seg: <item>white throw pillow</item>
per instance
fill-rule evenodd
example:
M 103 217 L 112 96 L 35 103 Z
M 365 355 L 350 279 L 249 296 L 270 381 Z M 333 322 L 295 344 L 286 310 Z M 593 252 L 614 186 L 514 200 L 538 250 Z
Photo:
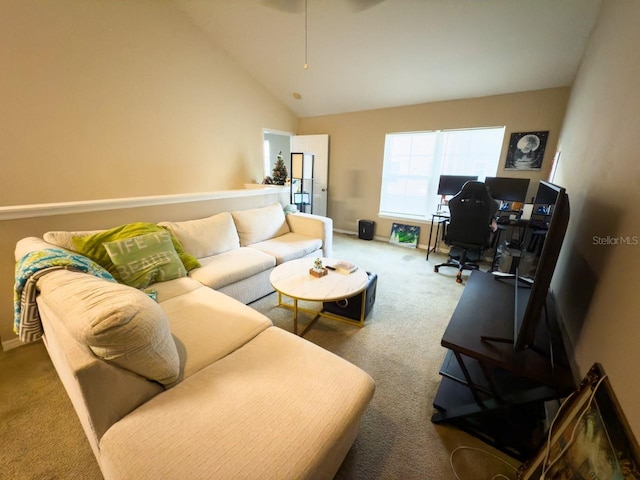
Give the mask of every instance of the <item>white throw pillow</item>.
M 44 240 L 49 243 L 71 251 L 77 252 L 77 249 L 73 241 L 73 237 L 82 237 L 99 233 L 105 230 L 86 230 L 84 231 L 54 231 L 46 232 L 43 236 Z
M 96 356 L 151 380 L 167 385 L 174 383 L 179 377 L 180 363 L 176 345 L 170 330 L 168 320 L 161 307 L 140 290 L 83 273 L 64 270 L 58 270 L 44 275 L 37 283 L 44 301 L 64 323 L 74 338 L 87 345 Z
M 230 213 L 225 212 L 209 217 L 200 219 L 178 222 L 160 222 L 158 225 L 165 227 L 179 240 L 185 251 L 199 259 L 208 257 L 229 251 L 240 247 L 240 242 L 236 228 Z
M 282 206 L 278 203 L 270 206 L 246 210 L 232 212 L 233 217 L 240 240 L 240 244 L 242 247 L 256 243 L 283 235 L 290 232 L 289 226 L 286 220 Z

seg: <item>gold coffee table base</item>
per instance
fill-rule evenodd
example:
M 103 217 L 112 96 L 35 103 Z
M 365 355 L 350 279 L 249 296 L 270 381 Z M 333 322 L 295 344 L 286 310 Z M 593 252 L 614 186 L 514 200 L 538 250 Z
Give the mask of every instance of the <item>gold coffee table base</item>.
M 292 260 L 276 266 L 270 274 L 270 282 L 272 286 L 278 293 L 278 306 L 293 310 L 294 322 L 293 333 L 298 334 L 298 326 L 299 312 L 309 313 L 314 316 L 312 322 L 299 335 L 303 335 L 309 327 L 321 316 L 362 327 L 364 322 L 364 309 L 366 304 L 364 297 L 368 279 L 368 275 L 364 269 L 358 269 L 349 274 L 345 274 L 331 270 L 321 277 L 312 276 L 308 270 L 314 266 L 315 259 L 306 257 L 301 259 Z M 299 305 L 299 301 L 310 302 L 332 302 L 350 298 L 359 294 L 363 295 L 362 308 L 359 321 L 333 313 L 303 307 Z M 338 260 L 330 258 L 322 258 L 322 264 L 328 266 L 335 265 Z M 282 295 L 290 298 L 292 302 L 283 302 Z
M 335 320 L 362 328 L 364 325 L 366 301 L 366 291 L 362 290 L 362 303 L 360 315 L 360 319 L 356 320 L 329 312 L 324 311 L 324 309 L 318 311 L 318 310 L 298 306 L 299 299 L 278 291 L 278 307 L 290 309 L 293 311 L 293 333 L 300 336 L 303 336 L 321 316 Z M 298 312 L 301 312 L 313 315 L 312 319 L 298 335 Z M 292 299 L 293 303 L 283 302 L 282 297 L 283 295 Z M 314 300 L 302 300 L 309 302 Z

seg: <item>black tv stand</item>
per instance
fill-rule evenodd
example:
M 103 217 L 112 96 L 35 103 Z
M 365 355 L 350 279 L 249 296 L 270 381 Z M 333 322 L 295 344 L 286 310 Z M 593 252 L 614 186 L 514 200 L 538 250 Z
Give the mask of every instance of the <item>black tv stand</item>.
M 495 272 L 491 272 L 496 281 L 512 280 L 516 280 L 516 283 L 521 284 L 526 287 L 530 289 L 533 284 L 533 280 L 529 278 L 520 276 L 518 273 L 518 269 L 516 268 L 516 274 L 499 274 Z
M 482 341 L 489 342 L 493 342 L 509 344 L 513 345 L 514 341 L 513 338 L 494 337 L 482 335 L 481 337 Z M 527 348 L 543 356 L 547 355 L 547 351 L 533 344 L 528 346 Z M 553 364 L 553 356 L 552 351 L 550 351 L 552 364 Z
M 481 340 L 487 342 L 496 342 L 500 343 L 513 344 L 514 341 L 513 338 L 494 337 L 490 336 L 481 335 Z
M 490 273 L 473 271 L 440 343 L 448 350 L 441 368 L 441 383 L 433 402 L 436 411 L 432 417 L 432 422 L 452 425 L 470 433 L 516 458 L 524 460 L 539 448 L 545 437 L 545 402 L 562 398 L 574 390 L 575 385 L 562 340 L 553 322 L 540 321 L 535 341 L 536 347 L 518 351 L 513 349 L 513 316 L 515 299 L 513 286 L 502 282 L 496 282 Z M 530 293 L 530 289 L 518 289 L 518 301 L 525 305 Z
M 519 291 L 519 286 L 521 282 L 524 283 L 527 288 L 531 288 L 532 283 L 530 279 L 526 279 L 523 277 L 519 276 L 519 270 L 516 268 L 515 274 L 504 274 L 498 275 L 493 272 L 492 273 L 494 277 L 497 281 L 504 280 L 516 280 L 513 284 L 513 324 L 514 326 L 513 335 L 509 337 L 500 337 L 484 335 L 481 335 L 481 339 L 484 341 L 504 343 L 515 345 L 515 339 L 518 333 L 516 325 L 518 324 L 517 320 L 521 314 L 518 307 L 522 305 L 520 301 L 521 295 Z

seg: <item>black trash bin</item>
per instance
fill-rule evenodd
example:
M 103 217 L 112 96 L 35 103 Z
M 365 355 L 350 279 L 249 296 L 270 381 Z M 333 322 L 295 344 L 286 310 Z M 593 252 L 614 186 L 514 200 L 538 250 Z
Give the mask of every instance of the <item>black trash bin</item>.
M 374 232 L 375 222 L 370 220 L 359 220 L 358 225 L 358 238 L 366 240 L 373 240 L 374 236 Z

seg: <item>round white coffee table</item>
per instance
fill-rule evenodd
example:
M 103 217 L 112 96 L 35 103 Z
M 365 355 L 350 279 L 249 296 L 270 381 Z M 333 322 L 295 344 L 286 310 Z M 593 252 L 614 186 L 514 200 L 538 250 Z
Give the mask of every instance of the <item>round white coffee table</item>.
M 278 294 L 278 306 L 293 309 L 294 333 L 298 335 L 298 312 L 302 311 L 316 315 L 311 322 L 300 335 L 303 335 L 319 316 L 323 316 L 362 327 L 364 322 L 365 290 L 368 280 L 368 275 L 364 269 L 360 268 L 349 274 L 329 270 L 327 275 L 320 277 L 313 276 L 308 272 L 313 266 L 315 258 L 303 258 L 283 263 L 275 268 L 270 275 L 270 282 Z M 298 301 L 325 302 L 337 301 L 353 296 L 359 293 L 363 293 L 362 309 L 360 321 L 355 321 L 332 313 L 303 308 L 298 306 Z M 322 258 L 322 262 L 325 267 L 336 264 L 339 260 L 330 258 Z M 282 302 L 282 295 L 292 298 L 293 303 Z

